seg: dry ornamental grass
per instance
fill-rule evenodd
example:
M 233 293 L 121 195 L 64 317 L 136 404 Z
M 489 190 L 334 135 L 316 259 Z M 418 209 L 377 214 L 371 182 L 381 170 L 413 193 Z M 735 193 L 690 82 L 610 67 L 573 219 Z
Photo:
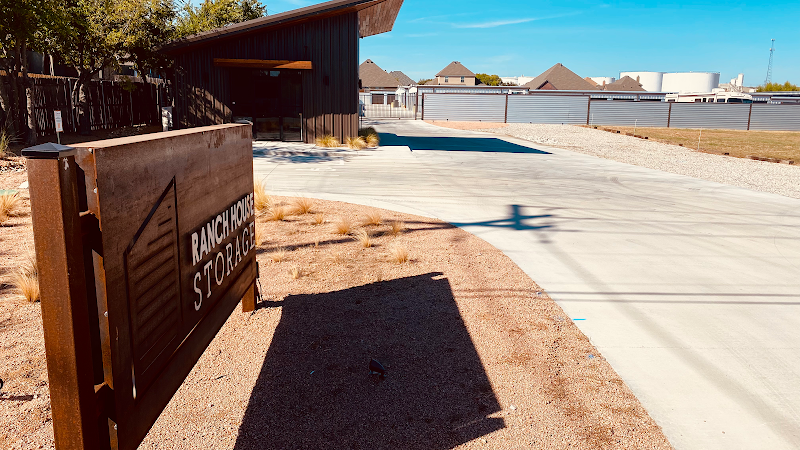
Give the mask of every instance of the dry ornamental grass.
M 301 215 L 310 213 L 313 207 L 314 202 L 310 199 L 305 197 L 298 197 L 292 202 L 294 207 L 293 212 L 298 215 Z
M 337 138 L 331 135 L 325 135 L 316 139 L 316 145 L 320 147 L 331 148 L 336 148 L 340 146 L 340 143 Z
M 268 211 L 272 206 L 272 201 L 271 197 L 267 194 L 266 189 L 263 182 L 256 182 L 254 185 L 254 205 L 257 212 L 258 213 L 262 214 Z
M 372 241 L 370 236 L 367 231 L 362 229 L 354 233 L 354 238 L 360 243 L 362 247 L 366 248 L 370 248 L 372 245 Z
M 324 224 L 325 220 L 325 216 L 324 213 L 318 213 L 314 215 L 314 224 L 316 225 L 320 225 Z
M 357 150 L 361 150 L 367 147 L 367 142 L 363 138 L 359 137 L 347 137 L 346 140 L 346 144 L 348 148 Z
M 352 223 L 349 219 L 345 217 L 341 217 L 336 221 L 334 225 L 334 229 L 337 234 L 344 235 L 349 234 L 352 228 Z
M 405 230 L 405 226 L 404 222 L 395 220 L 390 222 L 390 233 L 395 236 L 396 236 L 400 234 Z
M 287 253 L 285 248 L 281 247 L 279 247 L 274 250 L 270 252 L 268 256 L 270 260 L 276 263 L 283 261 L 285 258 Z
M 363 222 L 364 225 L 368 225 L 377 226 L 382 225 L 382 217 L 379 211 L 371 211 L 365 215 L 365 219 Z
M 265 218 L 270 221 L 283 221 L 286 217 L 286 208 L 283 206 L 277 206 L 273 205 L 264 215 Z
M 13 273 L 11 281 L 17 293 L 29 302 L 34 302 L 38 300 L 40 295 L 38 276 L 38 267 L 35 255 L 29 251 L 24 258 L 18 269 Z
M 0 195 L 0 223 L 5 223 L 8 219 L 16 214 L 19 207 L 20 207 L 21 201 L 20 196 L 16 193 L 11 194 L 6 194 Z
M 403 247 L 396 244 L 389 247 L 390 259 L 391 261 L 396 263 L 401 264 L 405 263 L 409 261 L 409 255 L 407 250 Z

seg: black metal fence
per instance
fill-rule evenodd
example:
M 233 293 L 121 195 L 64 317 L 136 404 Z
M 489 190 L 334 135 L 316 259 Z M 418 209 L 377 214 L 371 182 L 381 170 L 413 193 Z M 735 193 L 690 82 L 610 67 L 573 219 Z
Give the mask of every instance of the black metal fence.
M 130 126 L 159 124 L 161 120 L 160 106 L 169 106 L 171 102 L 168 85 L 160 80 L 156 82 L 91 80 L 88 85 L 88 100 L 90 112 L 90 125 L 92 130 L 116 128 Z M 64 77 L 38 77 L 30 79 L 33 85 L 33 108 L 39 135 L 55 134 L 54 110 L 61 110 L 64 132 L 79 132 L 78 105 L 73 102 L 72 95 L 77 79 Z M 0 76 L 0 82 L 9 85 L 8 76 Z

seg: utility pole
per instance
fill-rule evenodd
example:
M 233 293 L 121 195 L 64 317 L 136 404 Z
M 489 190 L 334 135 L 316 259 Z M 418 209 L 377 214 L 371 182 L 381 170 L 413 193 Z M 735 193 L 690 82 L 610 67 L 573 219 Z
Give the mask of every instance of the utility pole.
M 771 39 L 771 44 L 769 61 L 767 73 L 764 85 L 766 85 L 765 86 L 771 82 L 771 78 L 772 72 L 773 61 L 774 45 L 775 39 Z

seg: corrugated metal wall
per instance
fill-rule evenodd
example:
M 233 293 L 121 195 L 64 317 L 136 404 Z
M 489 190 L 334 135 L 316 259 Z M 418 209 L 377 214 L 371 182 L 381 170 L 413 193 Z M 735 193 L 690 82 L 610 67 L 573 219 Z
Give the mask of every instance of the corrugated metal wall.
M 503 123 L 505 118 L 505 108 L 506 96 L 493 94 L 424 94 L 424 120 L 437 120 L 498 122 Z
M 509 95 L 489 94 L 479 95 L 457 94 L 424 94 L 423 118 L 428 120 L 478 121 L 520 123 L 561 124 L 584 124 L 589 123 L 596 125 L 656 127 L 748 130 L 763 130 L 775 130 L 800 131 L 800 105 L 775 105 L 708 103 L 680 103 L 589 100 L 589 96 L 563 95 Z
M 357 12 L 352 12 L 335 16 L 309 21 L 298 25 L 273 28 L 254 34 L 231 38 L 222 42 L 194 48 L 176 56 L 176 116 L 181 125 L 189 127 L 231 122 L 229 79 L 229 69 L 213 65 L 213 58 L 279 60 L 311 60 L 313 70 L 304 70 L 302 76 L 303 96 L 304 142 L 314 142 L 316 138 L 324 134 L 332 134 L 341 140 L 358 134 L 358 48 L 359 26 Z
M 750 111 L 750 104 L 699 103 L 673 103 L 672 107 L 670 123 L 670 128 L 692 128 L 715 129 L 733 129 L 746 130 Z
M 590 112 L 589 121 L 590 125 L 642 126 L 647 127 L 667 127 L 669 115 L 669 104 L 661 102 L 629 102 L 598 100 L 592 100 L 590 106 Z
M 780 131 L 785 130 L 800 131 L 800 105 L 760 105 L 754 104 L 752 110 L 750 125 L 750 130 L 769 130 Z
M 508 95 L 508 112 L 507 123 L 514 123 L 570 124 L 586 124 L 589 98 L 588 96 L 544 95 Z

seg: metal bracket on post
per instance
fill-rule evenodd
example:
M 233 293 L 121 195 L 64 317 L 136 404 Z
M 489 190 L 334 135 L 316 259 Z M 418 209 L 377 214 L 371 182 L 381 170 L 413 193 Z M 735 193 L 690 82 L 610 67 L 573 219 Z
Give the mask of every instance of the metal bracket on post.
M 76 149 L 63 145 L 48 143 L 24 149 L 21 154 L 28 158 L 28 174 L 36 257 L 39 270 L 42 316 L 56 450 L 87 449 L 109 449 L 108 431 L 100 425 L 108 420 L 98 417 L 98 411 L 106 409 L 104 405 L 99 405 L 95 390 L 91 333 L 90 328 L 97 327 L 97 319 L 91 317 L 88 302 L 78 184 L 78 172 L 75 160 Z

